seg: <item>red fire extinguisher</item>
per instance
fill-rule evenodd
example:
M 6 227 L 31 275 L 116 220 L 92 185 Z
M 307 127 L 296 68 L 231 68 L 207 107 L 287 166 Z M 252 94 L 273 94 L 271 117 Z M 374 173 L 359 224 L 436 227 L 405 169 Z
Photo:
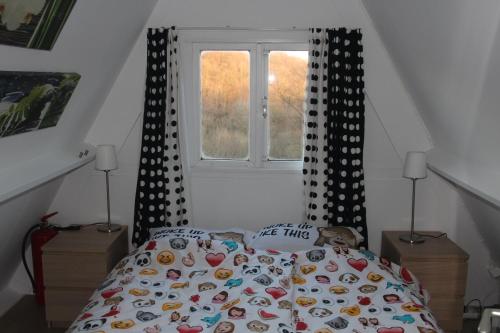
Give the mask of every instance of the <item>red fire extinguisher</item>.
M 30 229 L 26 235 L 23 244 L 23 262 L 32 283 L 33 289 L 37 303 L 41 305 L 45 305 L 43 276 L 42 253 L 42 247 L 58 233 L 57 228 L 56 228 L 48 223 L 48 219 L 59 212 L 54 212 L 41 217 L 41 222 Z M 34 277 L 31 275 L 27 266 L 24 254 L 25 244 L 27 237 L 31 231 L 31 243 L 32 251 L 33 269 Z

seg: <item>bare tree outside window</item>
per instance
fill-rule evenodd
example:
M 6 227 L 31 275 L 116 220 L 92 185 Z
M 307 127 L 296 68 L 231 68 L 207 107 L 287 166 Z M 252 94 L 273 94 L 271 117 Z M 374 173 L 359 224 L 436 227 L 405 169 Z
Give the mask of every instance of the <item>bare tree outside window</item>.
M 200 55 L 201 133 L 201 153 L 203 159 L 220 159 L 249 160 L 250 124 L 250 100 L 251 96 L 250 81 L 250 52 L 235 50 L 204 50 Z M 268 160 L 301 160 L 303 152 L 303 122 L 308 59 L 308 51 L 273 51 L 269 52 L 267 68 L 268 68 L 267 85 L 268 113 L 267 156 Z
M 269 137 L 268 158 L 271 160 L 298 160 L 302 159 L 303 149 L 303 117 L 304 113 L 308 58 L 308 51 L 271 51 L 269 55 L 268 74 L 268 104 L 270 121 L 269 126 Z
M 202 157 L 207 158 L 230 159 L 247 159 L 249 154 L 249 116 L 250 74 L 250 55 L 248 51 L 202 51 L 200 60 L 201 68 L 201 96 L 202 118 Z

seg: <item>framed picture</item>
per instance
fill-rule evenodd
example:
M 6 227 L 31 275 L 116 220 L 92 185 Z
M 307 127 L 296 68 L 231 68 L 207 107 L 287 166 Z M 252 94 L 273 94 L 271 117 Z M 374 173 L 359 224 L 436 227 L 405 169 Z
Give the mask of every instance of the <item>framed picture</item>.
M 71 11 L 76 1 L 77 0 L 0 0 L 0 44 L 5 44 L 15 46 L 46 50 L 51 50 Z
M 55 73 L 33 72 L 22 72 L 0 71 L 0 137 L 4 137 L 56 126 L 79 81 L 81 76 L 76 73 Z

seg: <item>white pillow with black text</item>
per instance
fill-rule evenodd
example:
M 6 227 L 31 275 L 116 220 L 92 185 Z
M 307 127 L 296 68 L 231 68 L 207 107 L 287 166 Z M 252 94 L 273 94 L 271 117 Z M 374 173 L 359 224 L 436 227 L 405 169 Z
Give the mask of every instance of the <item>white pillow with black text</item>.
M 352 248 L 358 248 L 359 244 L 364 240 L 363 236 L 353 228 L 349 227 L 334 226 L 326 227 L 319 227 L 309 224 L 276 224 L 263 228 L 256 232 L 249 244 L 250 247 L 257 249 L 272 249 L 284 251 L 295 251 L 306 250 L 316 246 L 322 247 L 326 245 L 337 246 L 346 246 Z

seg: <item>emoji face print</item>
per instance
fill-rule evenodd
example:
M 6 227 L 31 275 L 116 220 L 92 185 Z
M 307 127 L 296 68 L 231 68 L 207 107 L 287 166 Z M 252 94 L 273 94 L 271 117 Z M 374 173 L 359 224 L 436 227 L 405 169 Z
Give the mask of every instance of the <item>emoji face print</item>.
M 329 284 L 330 284 L 330 278 L 328 276 L 324 275 L 317 275 L 316 274 L 315 279 L 318 283 Z
M 412 302 L 408 302 L 403 304 L 402 303 L 401 307 L 404 311 L 409 312 L 420 312 L 423 307 L 420 305 Z
M 228 317 L 231 319 L 245 319 L 246 311 L 246 309 L 244 308 L 237 307 L 233 307 L 228 310 Z
M 218 304 L 222 304 L 226 302 L 228 297 L 228 295 L 227 291 L 224 290 L 212 297 L 212 303 Z
M 165 311 L 174 310 L 178 309 L 182 307 L 183 303 L 177 302 L 167 302 L 162 305 L 162 310 Z
M 318 301 L 314 298 L 303 296 L 296 298 L 296 304 L 297 304 L 304 307 L 308 307 L 316 304 L 317 302 Z
M 123 320 L 115 321 L 111 323 L 111 328 L 116 329 L 128 329 L 134 326 L 135 324 L 134 320 L 128 319 L 127 320 Z
M 259 255 L 258 257 L 258 261 L 263 264 L 268 265 L 272 265 L 274 262 L 274 258 L 270 256 L 266 255 Z
M 284 309 L 291 310 L 292 308 L 292 303 L 290 301 L 286 300 L 282 300 L 278 302 L 278 308 L 280 309 Z
M 151 252 L 143 252 L 145 253 L 137 254 L 135 257 L 135 265 L 141 267 L 145 267 L 151 265 Z
M 342 313 L 344 313 L 350 316 L 359 316 L 359 315 L 361 311 L 359 306 L 357 305 L 353 305 L 355 306 L 347 307 L 342 307 L 340 311 Z
M 221 268 L 220 268 L 216 270 L 214 274 L 215 278 L 219 280 L 226 280 L 230 278 L 233 274 L 233 271 L 229 269 Z
M 300 285 L 304 285 L 306 282 L 306 280 L 298 275 L 294 275 L 293 274 L 292 279 L 293 284 Z
M 348 293 L 349 291 L 349 289 L 343 286 L 333 286 L 329 288 L 329 292 L 335 294 L 339 295 Z
M 150 312 L 138 311 L 136 315 L 136 317 L 139 321 L 144 322 L 150 321 L 160 317 L 159 315 L 155 315 L 154 313 Z
M 170 285 L 170 288 L 173 289 L 181 289 L 188 288 L 189 286 L 189 281 L 185 282 L 179 283 L 174 283 Z
M 134 288 L 129 290 L 129 294 L 133 295 L 134 296 L 145 296 L 149 294 L 151 292 L 147 289 L 144 289 Z
M 244 263 L 248 263 L 248 256 L 244 254 L 236 254 L 233 260 L 234 266 L 238 266 L 244 264 Z
M 349 322 L 345 319 L 341 317 L 337 317 L 325 323 L 327 325 L 328 325 L 334 329 L 339 330 L 345 329 L 349 324 Z
M 242 274 L 245 275 L 256 275 L 261 273 L 261 269 L 259 265 L 253 266 L 243 265 L 242 268 Z
M 306 275 L 311 273 L 315 272 L 317 268 L 316 265 L 312 264 L 308 265 L 301 265 L 300 268 L 301 272 Z
M 387 295 L 383 295 L 383 300 L 384 298 L 385 302 L 389 304 L 400 303 L 402 302 L 400 298 L 397 294 L 385 294 Z
M 168 250 L 163 250 L 165 251 L 161 251 L 157 256 L 157 259 L 158 263 L 164 265 L 168 265 L 172 264 L 175 260 L 175 256 L 172 252 Z
M 267 286 L 269 286 L 273 281 L 273 279 L 267 275 L 266 274 L 262 274 L 252 279 L 262 285 Z
M 353 284 L 359 281 L 359 277 L 357 275 L 350 273 L 345 273 L 341 275 L 340 274 L 339 281 L 341 282 L 349 284 Z
M 330 309 L 314 307 L 308 311 L 311 316 L 316 317 L 323 318 L 332 315 L 332 311 L 328 310 Z
M 235 329 L 235 325 L 233 323 L 226 321 L 221 321 L 215 328 L 214 333 L 233 333 Z
M 86 321 L 81 325 L 79 330 L 84 331 L 92 331 L 96 329 L 100 328 L 106 323 L 106 319 L 99 319 L 97 320 L 90 320 Z
M 224 304 L 220 309 L 222 311 L 224 311 L 238 304 L 239 304 L 240 300 L 239 298 L 236 299 L 231 301 Z
M 132 304 L 134 307 L 135 308 L 139 308 L 150 307 L 154 305 L 155 305 L 155 300 L 151 299 L 146 300 L 142 299 L 137 299 L 132 302 Z
M 365 284 L 365 285 L 360 286 L 358 289 L 360 292 L 367 294 L 368 293 L 372 293 L 376 291 L 377 291 L 378 287 L 377 286 Z
M 248 302 L 251 305 L 259 306 L 263 307 L 267 307 L 271 305 L 271 303 L 270 299 L 266 297 L 256 296 L 251 298 L 250 298 Z
M 172 280 L 177 281 L 181 276 L 181 271 L 176 269 L 169 269 L 166 274 L 166 278 Z
M 146 268 L 142 269 L 139 273 L 141 275 L 157 275 L 158 273 L 158 271 L 156 269 L 152 268 Z
M 250 331 L 259 333 L 268 331 L 270 326 L 269 325 L 264 323 L 257 320 L 254 320 L 248 323 L 247 322 L 247 327 Z
M 367 278 L 371 281 L 376 283 L 381 281 L 385 278 L 381 275 L 376 273 L 370 272 L 369 272 L 367 276 Z
M 314 249 L 316 250 L 312 250 L 306 253 L 306 257 L 312 262 L 318 262 L 322 261 L 325 257 L 325 253 L 326 253 L 324 249 Z

